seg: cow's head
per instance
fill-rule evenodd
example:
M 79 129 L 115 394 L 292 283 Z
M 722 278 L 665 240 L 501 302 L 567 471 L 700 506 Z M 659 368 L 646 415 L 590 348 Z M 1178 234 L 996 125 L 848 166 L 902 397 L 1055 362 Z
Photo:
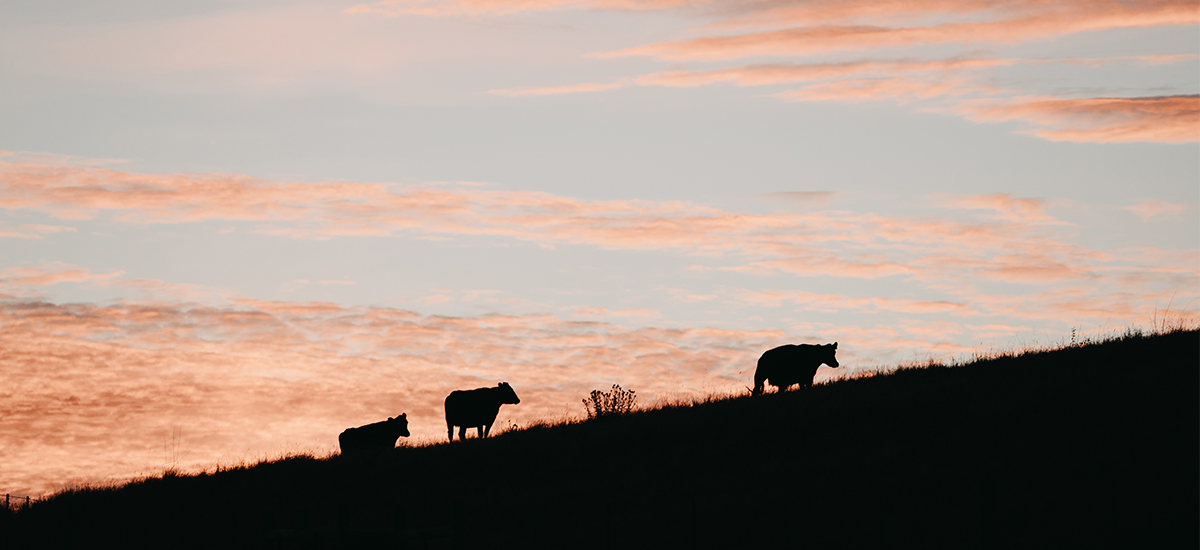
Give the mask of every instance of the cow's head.
M 407 437 L 411 435 L 408 429 L 408 422 L 406 417 L 406 413 L 404 413 L 394 418 L 388 418 L 388 425 L 397 428 L 397 431 L 400 437 Z
M 821 345 L 822 353 L 822 362 L 827 365 L 833 368 L 838 368 L 839 364 L 835 356 L 838 343 L 834 342 L 833 344 Z
M 501 398 L 501 403 L 508 404 L 519 404 L 520 400 L 515 392 L 507 382 L 502 382 L 496 387 L 500 390 L 499 394 Z

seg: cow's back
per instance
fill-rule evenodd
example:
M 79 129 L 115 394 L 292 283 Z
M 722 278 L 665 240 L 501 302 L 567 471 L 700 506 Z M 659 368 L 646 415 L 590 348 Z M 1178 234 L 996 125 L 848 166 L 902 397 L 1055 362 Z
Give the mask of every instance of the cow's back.
M 370 442 L 366 432 L 361 428 L 348 428 L 339 435 L 339 446 L 342 453 L 370 448 Z
M 501 404 L 490 395 L 491 387 L 472 390 L 455 390 L 446 398 L 444 406 L 447 424 L 458 426 L 475 426 L 492 423 L 498 413 Z
M 802 346 L 811 347 L 805 344 L 800 345 L 786 344 L 769 350 L 763 353 L 758 362 L 758 368 L 764 370 L 766 375 L 769 376 L 789 370 L 793 370 L 798 362 L 802 362 L 804 358 L 808 354 Z
M 339 445 L 343 452 L 350 450 L 379 449 L 387 449 L 394 448 L 398 438 L 408 436 L 406 415 L 402 415 L 396 418 L 344 430 L 339 436 Z
M 822 362 L 820 350 L 820 346 L 807 344 L 787 344 L 769 350 L 763 353 L 759 360 L 756 375 L 756 380 L 765 379 L 775 386 L 789 386 L 793 384 L 810 385 L 812 379 Z

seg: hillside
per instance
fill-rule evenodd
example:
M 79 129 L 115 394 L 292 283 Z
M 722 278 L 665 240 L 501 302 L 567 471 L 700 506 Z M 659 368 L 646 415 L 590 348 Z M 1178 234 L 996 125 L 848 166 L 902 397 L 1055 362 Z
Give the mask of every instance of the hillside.
M 534 547 L 743 547 L 772 544 L 836 547 L 912 545 L 970 547 L 1197 547 L 1200 524 L 1200 332 L 1186 331 L 1154 336 L 1131 335 L 1097 344 L 985 360 L 958 367 L 936 366 L 816 386 L 810 390 L 659 409 L 611 419 L 514 431 L 490 439 L 396 450 L 376 460 L 293 458 L 205 475 L 155 478 L 112 489 L 89 489 L 60 494 L 19 513 L 0 514 L 0 538 L 14 547 L 79 547 L 111 542 L 131 547 L 337 548 L 341 547 L 476 548 L 486 544 Z

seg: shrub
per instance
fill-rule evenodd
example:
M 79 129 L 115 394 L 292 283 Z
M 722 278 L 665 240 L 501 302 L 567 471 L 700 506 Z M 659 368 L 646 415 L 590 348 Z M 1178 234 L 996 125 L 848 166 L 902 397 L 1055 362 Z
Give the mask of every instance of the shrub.
M 622 415 L 632 411 L 636 401 L 636 392 L 632 390 L 626 390 L 614 383 L 610 392 L 603 392 L 599 390 L 593 390 L 588 398 L 582 400 L 589 419 L 612 415 Z

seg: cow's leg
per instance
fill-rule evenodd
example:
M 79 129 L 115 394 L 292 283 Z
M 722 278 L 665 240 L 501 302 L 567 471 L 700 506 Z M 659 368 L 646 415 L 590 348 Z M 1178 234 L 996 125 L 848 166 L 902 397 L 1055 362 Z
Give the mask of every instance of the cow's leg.
M 451 442 L 453 441 L 453 425 L 448 423 L 447 425 L 448 429 L 448 437 Z
M 464 440 L 467 439 L 466 434 L 466 430 L 469 428 L 466 426 L 460 426 L 459 429 L 459 436 L 460 440 Z
M 483 426 L 482 425 L 480 426 L 476 426 L 477 434 L 477 438 L 481 438 L 486 437 Z
M 487 438 L 490 432 L 490 424 L 486 424 L 482 427 L 483 433 L 482 437 Z

